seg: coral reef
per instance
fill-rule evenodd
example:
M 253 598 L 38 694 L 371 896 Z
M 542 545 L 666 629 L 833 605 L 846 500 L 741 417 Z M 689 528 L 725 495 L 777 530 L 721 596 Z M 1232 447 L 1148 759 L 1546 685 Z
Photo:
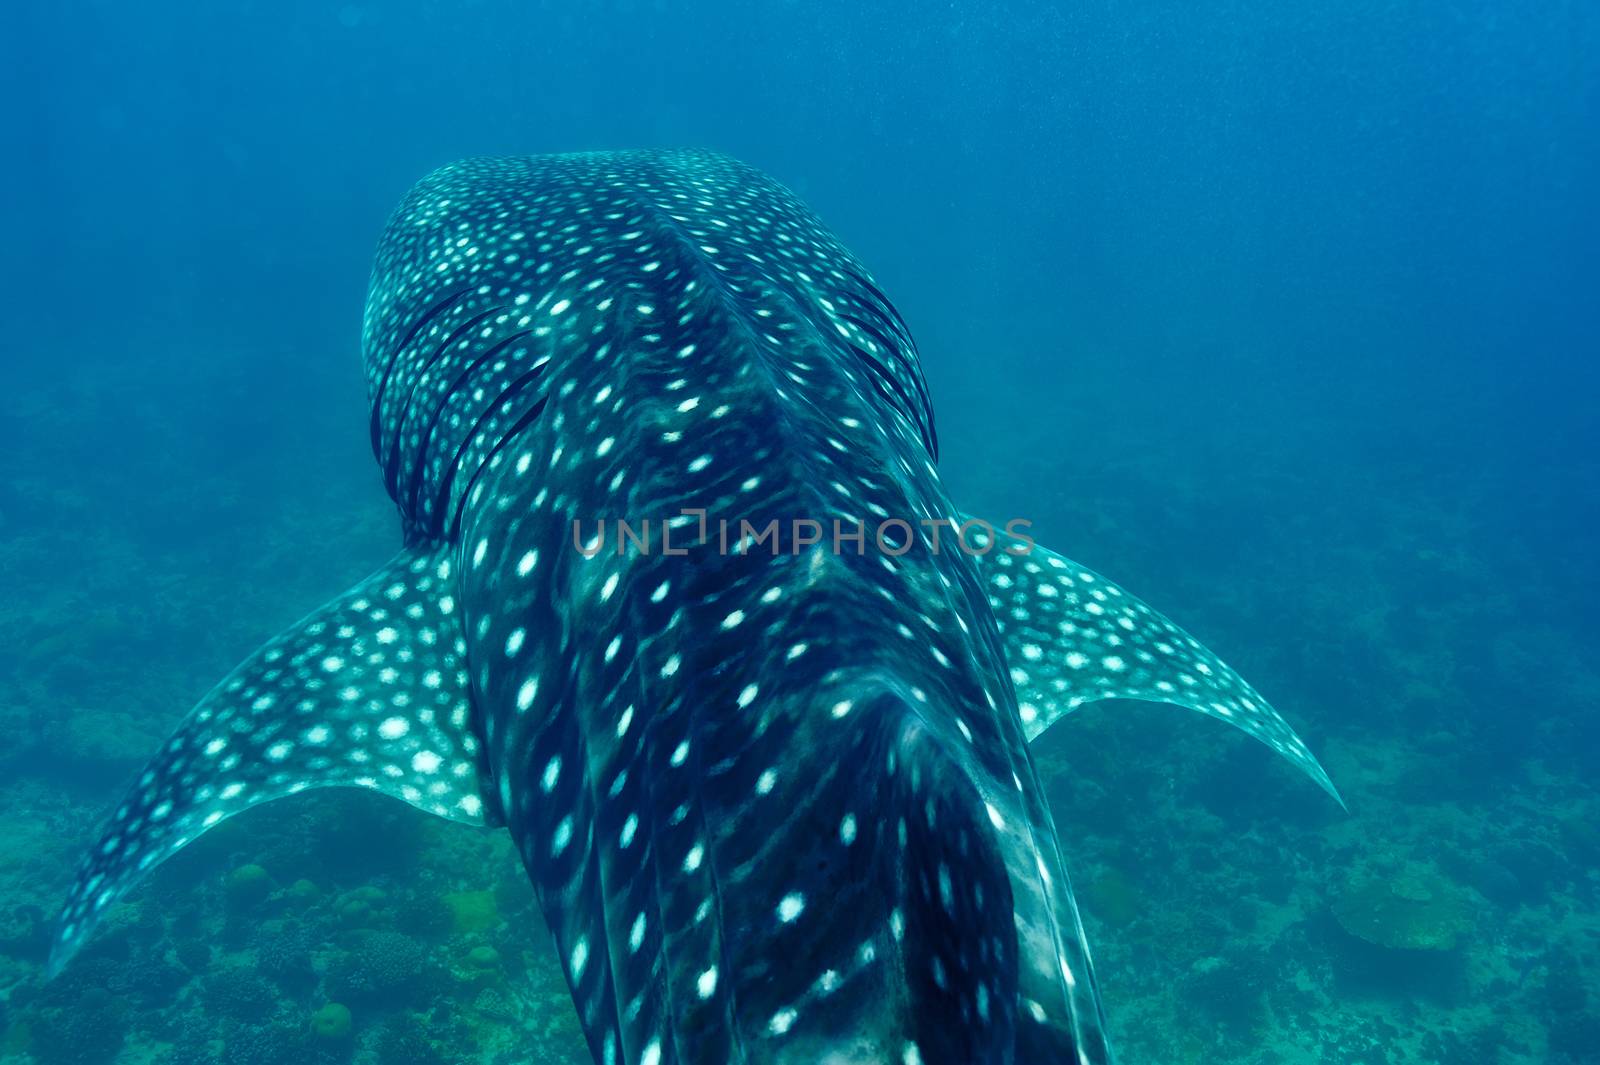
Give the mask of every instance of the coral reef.
M 102 1065 L 114 1061 L 128 1034 L 128 1005 L 107 989 L 89 988 L 71 1004 L 43 1007 L 33 1012 L 27 1022 L 29 1052 L 38 1065 Z
M 1414 865 L 1391 877 L 1366 876 L 1346 884 L 1332 904 L 1332 913 L 1345 931 L 1369 943 L 1398 950 L 1450 950 L 1473 925 L 1473 910 L 1465 892 L 1436 873 Z
M 410 1065 L 450 1065 L 457 1059 L 447 1055 L 422 1026 L 409 1019 L 402 1018 L 389 1021 L 383 1025 L 373 1043 L 373 1048 L 378 1060 L 382 1062 L 404 1062 Z
M 408 936 L 397 932 L 379 931 L 360 935 L 349 950 L 336 956 L 330 963 L 325 983 L 329 994 L 338 1001 L 377 1010 L 390 1010 L 427 1005 L 443 984 L 441 969 L 427 950 Z
M 255 952 L 256 967 L 258 972 L 274 982 L 283 993 L 292 997 L 298 997 L 314 988 L 319 979 L 314 956 L 315 939 L 309 927 L 302 923 L 279 920 L 263 926 L 263 933 Z
M 203 978 L 200 988 L 200 996 L 208 1012 L 215 1016 L 246 1022 L 261 1022 L 271 1017 L 278 1011 L 280 1000 L 275 988 L 254 969 L 241 966 L 234 966 L 217 970 Z

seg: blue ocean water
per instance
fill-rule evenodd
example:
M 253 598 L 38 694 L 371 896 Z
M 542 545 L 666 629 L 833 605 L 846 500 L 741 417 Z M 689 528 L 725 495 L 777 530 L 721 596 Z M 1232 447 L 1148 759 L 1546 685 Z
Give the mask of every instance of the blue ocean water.
M 231 823 L 159 871 L 78 978 L 41 985 L 39 935 L 96 823 L 184 709 L 257 644 L 388 557 L 396 526 L 369 450 L 357 343 L 374 242 L 404 189 L 433 167 L 466 156 L 664 145 L 714 147 L 762 167 L 804 197 L 872 269 L 917 335 L 938 416 L 944 480 L 967 510 L 1031 519 L 1038 540 L 1113 576 L 1188 626 L 1269 694 L 1323 757 L 1351 807 L 1347 816 L 1234 733 L 1161 707 L 1102 705 L 1060 725 L 1036 747 L 1090 924 L 1114 1034 L 1125 1061 L 1554 1063 L 1600 1061 L 1600 658 L 1598 373 L 1600 322 L 1600 8 L 1573 3 L 1116 4 L 292 2 L 20 5 L 6 22 L 6 334 L 0 352 L 0 572 L 6 783 L 0 787 L 0 1056 L 41 1062 L 306 1060 L 307 1049 L 370 1061 L 584 1060 L 559 975 L 508 851 L 365 799 L 299 797 Z M 313 1018 L 336 995 L 351 1000 L 352 1033 L 318 1041 Z

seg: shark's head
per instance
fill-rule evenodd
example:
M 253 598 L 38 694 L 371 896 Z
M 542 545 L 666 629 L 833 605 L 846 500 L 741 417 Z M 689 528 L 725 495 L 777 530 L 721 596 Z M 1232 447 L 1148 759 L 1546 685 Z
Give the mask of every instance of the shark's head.
M 408 547 L 394 562 L 265 647 L 201 702 L 118 810 L 69 900 L 56 950 L 59 962 L 139 873 L 222 819 L 258 802 L 319 785 L 367 786 L 454 820 L 509 829 L 549 923 L 595 1060 L 606 1065 L 1095 1063 L 1110 1057 L 1083 932 L 1027 741 L 1074 706 L 1113 695 L 1169 700 L 1225 719 L 1262 738 L 1328 786 L 1305 747 L 1252 688 L 1176 626 L 1098 574 L 954 510 L 937 476 L 932 410 L 908 329 L 868 273 L 794 196 L 759 173 L 726 158 L 692 151 L 466 161 L 429 176 L 401 204 L 378 251 L 364 333 L 373 445 L 402 518 Z

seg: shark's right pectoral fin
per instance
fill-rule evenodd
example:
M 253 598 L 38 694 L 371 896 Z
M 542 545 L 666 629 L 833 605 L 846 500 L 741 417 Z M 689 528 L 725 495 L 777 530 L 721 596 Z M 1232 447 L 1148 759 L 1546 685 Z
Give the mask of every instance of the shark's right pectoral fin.
M 1269 746 L 1307 775 L 1343 806 L 1342 799 L 1312 752 L 1274 708 L 1248 683 L 1205 646 L 1160 613 L 1103 576 L 1023 538 L 997 533 L 993 544 L 987 544 L 985 534 L 973 532 L 974 548 L 988 547 L 979 563 L 1005 646 L 1026 734 L 1031 740 L 1073 709 L 1095 700 L 1118 698 L 1162 702 L 1192 709 L 1227 722 Z
M 81 867 L 58 925 L 49 968 L 53 974 L 79 946 L 110 903 L 127 891 L 143 873 L 221 821 L 256 804 L 318 786 L 368 787 L 452 820 L 483 825 L 498 815 L 483 801 L 478 744 L 472 735 L 469 690 L 447 550 L 408 549 L 376 573 L 261 647 L 200 701 L 139 777 Z

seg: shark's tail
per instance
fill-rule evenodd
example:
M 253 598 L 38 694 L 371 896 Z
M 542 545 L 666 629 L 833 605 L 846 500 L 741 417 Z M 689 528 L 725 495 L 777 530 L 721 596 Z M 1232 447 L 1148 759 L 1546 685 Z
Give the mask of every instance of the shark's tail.
M 881 719 L 894 725 L 883 766 L 888 800 L 881 808 L 894 820 L 883 824 L 882 866 L 895 907 L 890 920 L 908 999 L 906 1014 L 912 1027 L 902 1060 L 929 1065 L 982 1065 L 1013 1062 L 1018 996 L 1018 942 L 1010 880 L 984 801 L 957 756 L 908 705 L 902 715 L 886 714 Z

